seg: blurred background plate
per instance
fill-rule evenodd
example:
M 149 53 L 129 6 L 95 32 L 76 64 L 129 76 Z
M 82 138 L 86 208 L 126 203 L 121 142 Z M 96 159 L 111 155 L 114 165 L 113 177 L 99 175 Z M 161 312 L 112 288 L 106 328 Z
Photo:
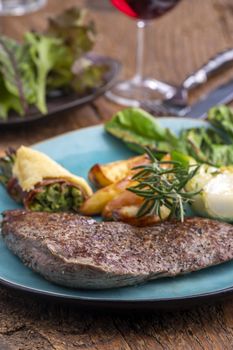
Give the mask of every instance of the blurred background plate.
M 7 120 L 0 120 L 0 128 L 6 126 L 12 126 L 16 125 L 29 123 L 45 119 L 70 109 L 82 106 L 93 101 L 98 97 L 102 95 L 111 88 L 114 84 L 120 70 L 121 64 L 116 60 L 109 57 L 97 55 L 92 53 L 86 56 L 93 61 L 93 64 L 98 64 L 105 65 L 109 68 L 105 74 L 104 72 L 103 81 L 104 81 L 102 85 L 95 88 L 87 90 L 85 93 L 79 95 L 75 92 L 68 94 L 48 97 L 47 101 L 48 113 L 45 115 L 41 114 L 35 107 L 30 108 L 26 116 L 23 117 L 14 112 L 10 113 L 10 114 Z

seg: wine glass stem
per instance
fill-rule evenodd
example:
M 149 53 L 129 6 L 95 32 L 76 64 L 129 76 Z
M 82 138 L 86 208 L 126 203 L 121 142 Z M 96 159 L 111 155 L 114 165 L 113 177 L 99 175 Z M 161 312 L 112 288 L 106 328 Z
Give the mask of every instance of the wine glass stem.
M 4 35 L 3 28 L 3 20 L 4 22 L 3 16 L 0 15 L 0 35 Z M 2 4 L 1 6 L 1 0 L 0 1 L 0 14 L 1 12 L 1 8 Z
M 136 83 L 140 83 L 142 81 L 143 77 L 143 73 L 144 55 L 144 38 L 146 22 L 141 20 L 139 21 L 137 21 L 137 39 L 136 58 L 136 73 L 134 79 L 134 80 Z

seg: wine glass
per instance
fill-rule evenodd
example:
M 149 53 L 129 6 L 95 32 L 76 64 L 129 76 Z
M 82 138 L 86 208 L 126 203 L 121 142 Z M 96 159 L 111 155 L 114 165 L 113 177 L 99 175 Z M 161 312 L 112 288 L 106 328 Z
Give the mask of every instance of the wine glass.
M 0 0 L 0 15 L 23 15 L 29 12 L 31 12 L 35 11 L 39 9 L 46 4 L 47 0 Z
M 141 101 L 145 100 L 167 98 L 172 96 L 174 88 L 170 85 L 152 78 L 145 78 L 143 74 L 144 60 L 143 62 L 144 48 L 144 29 L 150 20 L 161 16 L 178 4 L 179 0 L 110 0 L 113 5 L 119 10 L 125 14 L 137 20 L 137 39 L 136 62 L 136 74 L 129 80 L 118 82 L 106 95 L 109 99 L 119 104 L 138 107 Z

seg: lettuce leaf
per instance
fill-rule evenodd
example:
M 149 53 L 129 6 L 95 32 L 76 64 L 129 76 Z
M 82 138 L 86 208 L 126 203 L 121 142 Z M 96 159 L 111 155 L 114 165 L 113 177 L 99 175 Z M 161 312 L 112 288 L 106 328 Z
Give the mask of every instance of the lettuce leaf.
M 49 21 L 47 32 L 50 36 L 56 37 L 62 40 L 64 45 L 68 48 L 70 52 L 73 56 L 73 61 L 79 58 L 92 49 L 95 41 L 95 30 L 93 22 L 86 23 L 86 11 L 73 7 L 68 9 L 61 14 L 53 18 L 50 18 Z
M 0 40 L 0 61 L 1 83 L 2 90 L 1 91 L 1 99 L 0 108 L 2 117 L 6 117 L 10 109 L 13 109 L 21 114 L 21 115 L 26 113 L 28 106 L 36 101 L 36 88 L 35 73 L 32 66 L 32 62 L 26 45 L 22 45 L 11 39 L 1 35 Z
M 12 110 L 13 110 L 18 113 L 22 116 L 24 113 L 24 111 L 21 103 L 20 102 L 19 98 L 8 91 L 6 88 L 4 80 L 2 76 L 0 76 L 0 89 L 1 93 L 0 112 L 0 119 L 7 120 L 8 113 Z
M 44 114 L 47 112 L 46 98 L 46 94 L 47 78 L 49 73 L 57 63 L 61 61 L 62 58 L 64 61 L 67 53 L 62 44 L 62 40 L 37 33 L 29 32 L 25 36 L 25 41 L 29 46 L 29 50 L 31 58 L 36 68 L 36 73 L 37 95 L 36 104 L 39 110 Z
M 104 76 L 105 74 L 108 70 L 109 69 L 107 65 L 99 64 L 95 64 L 90 60 L 86 58 L 80 58 L 76 63 L 76 72 L 72 80 L 71 85 L 73 89 L 81 94 L 84 91 L 88 89 L 93 89 L 93 87 L 97 88 L 103 84 L 104 80 Z
M 48 78 L 48 89 L 64 87 L 69 85 L 72 89 L 81 94 L 88 89 L 96 88 L 103 83 L 104 73 L 107 71 L 108 67 L 100 64 L 95 64 L 84 55 L 93 48 L 95 41 L 95 28 L 93 22 L 86 22 L 86 11 L 73 7 L 54 18 L 50 18 L 47 33 L 62 40 L 63 44 L 67 51 L 66 56 L 59 60 L 53 68 Z

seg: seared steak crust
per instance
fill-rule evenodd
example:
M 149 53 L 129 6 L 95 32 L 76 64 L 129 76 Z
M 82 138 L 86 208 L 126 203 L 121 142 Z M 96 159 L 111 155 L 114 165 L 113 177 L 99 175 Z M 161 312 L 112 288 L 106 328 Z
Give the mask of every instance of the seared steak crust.
M 233 226 L 228 224 L 208 219 L 198 218 L 188 218 L 184 222 L 168 221 L 153 226 L 140 228 L 117 222 L 105 222 L 99 223 L 92 219 L 69 213 L 28 212 L 21 210 L 5 211 L 2 226 L 2 235 L 6 244 L 25 264 L 51 281 L 61 285 L 78 288 L 90 288 L 95 289 L 117 287 L 135 284 L 145 281 L 165 276 L 173 276 L 198 270 L 227 261 L 233 258 Z

